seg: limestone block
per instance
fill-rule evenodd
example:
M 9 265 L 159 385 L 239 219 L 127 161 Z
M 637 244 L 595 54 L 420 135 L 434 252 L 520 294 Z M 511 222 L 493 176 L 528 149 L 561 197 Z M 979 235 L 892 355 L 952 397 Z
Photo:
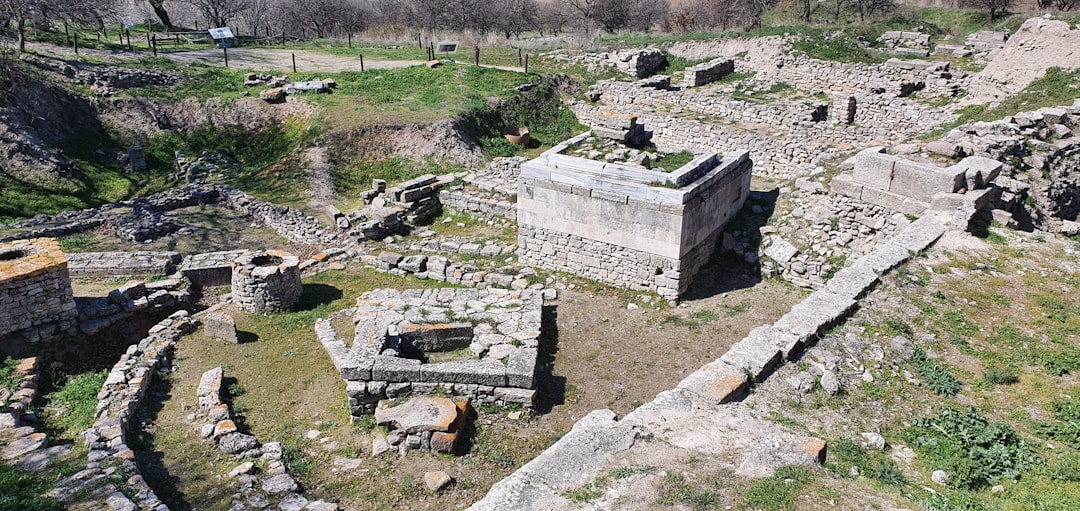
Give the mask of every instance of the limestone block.
M 892 239 L 891 243 L 915 253 L 922 251 L 928 247 L 944 234 L 945 230 L 945 226 L 938 220 L 931 215 L 927 215 L 920 218 L 911 224 L 902 232 Z
M 510 355 L 506 365 L 507 384 L 512 387 L 529 388 L 533 388 L 535 383 L 535 378 L 537 355 L 537 349 L 533 348 L 516 348 Z
M 207 336 L 227 341 L 233 343 L 238 343 L 236 327 L 235 322 L 232 317 L 225 313 L 221 312 L 214 312 L 206 315 L 204 319 L 204 332 Z
M 930 205 L 928 200 L 933 196 L 927 196 L 925 201 L 891 192 L 867 186 L 863 188 L 862 195 L 862 200 L 868 203 L 883 207 L 890 210 L 911 215 L 921 215 Z
M 457 361 L 425 364 L 421 365 L 419 378 L 413 381 L 437 383 L 445 382 L 452 383 L 476 384 L 502 387 L 507 385 L 506 367 L 498 360 L 479 360 L 477 361 Z
M 894 166 L 893 178 L 888 189 L 890 192 L 924 201 L 928 201 L 936 192 L 953 193 L 965 186 L 965 169 L 953 168 L 941 169 L 904 160 L 897 160 Z
M 830 183 L 830 189 L 833 194 L 837 194 L 856 199 L 861 199 L 864 186 L 858 183 L 851 177 L 844 174 L 834 176 Z
M 885 243 L 877 246 L 874 251 L 858 260 L 856 264 L 864 265 L 868 266 L 879 275 L 881 275 L 899 265 L 911 257 L 911 252 L 907 249 L 892 243 Z
M 371 371 L 371 379 L 375 380 L 391 382 L 402 382 L 425 381 L 420 379 L 421 373 L 421 362 L 417 360 L 383 356 L 374 357 L 374 361 Z
M 778 348 L 760 337 L 755 338 L 749 337 L 736 343 L 725 354 L 720 357 L 721 362 L 745 372 L 749 377 L 758 382 L 763 381 L 782 362 L 783 358 Z
M 747 389 L 748 378 L 746 372 L 740 368 L 718 360 L 705 365 L 689 375 L 680 382 L 677 387 L 691 392 L 696 396 L 707 400 L 714 405 L 724 404 L 741 398 L 745 393 Z
M 878 281 L 878 274 L 868 264 L 853 264 L 845 267 L 836 272 L 833 276 L 826 284 L 827 289 L 839 295 L 854 299 L 856 299 L 875 285 Z
M 894 166 L 898 158 L 883 153 L 884 149 L 876 147 L 863 150 L 855 156 L 855 166 L 852 172 L 852 179 L 856 182 L 880 190 L 889 190 L 890 184 L 893 179 Z

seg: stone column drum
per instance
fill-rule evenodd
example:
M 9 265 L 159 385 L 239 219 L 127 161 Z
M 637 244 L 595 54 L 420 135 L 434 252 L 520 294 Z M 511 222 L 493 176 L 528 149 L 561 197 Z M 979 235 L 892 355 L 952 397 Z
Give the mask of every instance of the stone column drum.
M 262 314 L 287 311 L 299 302 L 302 291 L 302 286 L 299 268 L 299 259 L 293 255 L 282 251 L 271 250 L 263 251 L 246 252 L 238 257 L 232 264 L 232 299 L 238 309 L 251 313 Z

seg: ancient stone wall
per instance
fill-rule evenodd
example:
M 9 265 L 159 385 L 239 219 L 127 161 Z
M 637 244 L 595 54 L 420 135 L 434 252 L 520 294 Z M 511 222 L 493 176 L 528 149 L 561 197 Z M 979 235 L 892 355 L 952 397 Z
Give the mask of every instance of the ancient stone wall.
M 302 285 L 298 258 L 285 252 L 271 250 L 264 252 L 247 252 L 236 259 L 233 264 L 232 281 L 232 299 L 238 309 L 257 314 L 285 312 L 298 303 L 302 292 Z
M 0 244 L 0 338 L 15 334 L 30 342 L 35 342 L 61 332 L 72 331 L 76 325 L 77 314 L 65 257 L 56 241 L 47 237 Z
M 544 294 L 539 290 L 461 289 L 392 290 L 381 289 L 366 293 L 357 299 L 357 307 L 316 322 L 316 333 L 346 382 L 351 414 L 356 417 L 372 413 L 378 401 L 409 393 L 426 394 L 442 392 L 448 395 L 465 397 L 474 402 L 502 404 L 515 403 L 532 408 L 535 396 L 535 378 Z M 352 315 L 356 333 L 350 347 L 335 331 L 334 322 Z
M 183 258 L 178 252 L 155 252 L 139 251 L 137 252 L 83 252 L 66 254 L 70 276 L 76 277 L 89 277 L 98 276 L 127 277 L 153 275 L 165 276 L 173 274 L 177 269 L 177 265 L 182 262 Z
M 523 166 L 518 205 L 520 257 L 523 263 L 543 268 L 570 272 L 614 285 L 656 292 L 672 300 L 688 288 L 691 278 L 712 253 L 723 226 L 742 206 L 748 195 L 752 165 L 746 152 L 736 153 L 719 161 L 714 157 L 699 156 L 685 166 L 669 174 L 564 156 L 560 152 L 588 134 L 570 140 Z M 659 187 L 653 179 L 665 180 L 669 185 Z
M 87 470 L 58 482 L 57 487 L 50 495 L 65 500 L 79 495 L 81 489 L 90 489 L 97 485 L 108 484 L 106 477 L 115 471 L 125 483 L 129 493 L 122 493 L 114 488 L 108 498 L 110 509 L 157 510 L 168 509 L 159 499 L 140 474 L 132 451 L 126 441 L 135 413 L 144 398 L 157 372 L 168 360 L 177 341 L 184 335 L 194 330 L 198 325 L 186 311 L 178 311 L 149 330 L 147 337 L 129 348 L 111 370 L 98 395 L 98 402 L 93 426 L 80 435 L 89 449 Z
M 684 70 L 684 76 L 683 87 L 699 87 L 716 81 L 735 71 L 735 64 L 734 59 L 722 57 L 707 62 L 688 67 Z

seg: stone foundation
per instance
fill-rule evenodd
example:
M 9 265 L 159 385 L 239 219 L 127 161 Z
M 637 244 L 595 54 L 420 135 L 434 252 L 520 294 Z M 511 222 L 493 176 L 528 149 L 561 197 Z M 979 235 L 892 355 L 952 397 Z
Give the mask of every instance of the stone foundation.
M 537 290 L 465 289 L 391 290 L 383 289 L 366 293 L 357 299 L 357 307 L 316 322 L 316 332 L 345 381 L 351 416 L 357 417 L 373 413 L 379 401 L 409 394 L 441 394 L 462 397 L 470 401 L 503 405 L 513 403 L 532 408 L 535 397 L 535 378 L 541 322 L 542 292 Z M 355 326 L 355 336 L 351 347 L 338 337 L 333 324 L 351 315 Z
M 73 331 L 77 322 L 77 311 L 73 296 L 66 258 L 55 240 L 46 237 L 0 244 L 0 339 L 10 335 L 18 335 L 30 342 L 35 342 L 61 331 Z
M 298 258 L 285 252 L 272 250 L 264 252 L 247 252 L 236 259 L 232 266 L 232 299 L 238 309 L 251 313 L 262 314 L 287 311 L 299 302 L 302 291 L 302 286 Z
M 666 173 L 633 166 L 600 162 L 560 154 L 589 135 L 585 134 L 559 145 L 523 166 L 518 206 L 520 256 L 523 263 L 552 270 L 565 271 L 618 286 L 654 291 L 672 301 L 688 289 L 691 279 L 713 252 L 722 228 L 741 208 L 749 194 L 752 164 L 746 151 L 719 159 L 715 155 L 701 154 L 679 169 Z

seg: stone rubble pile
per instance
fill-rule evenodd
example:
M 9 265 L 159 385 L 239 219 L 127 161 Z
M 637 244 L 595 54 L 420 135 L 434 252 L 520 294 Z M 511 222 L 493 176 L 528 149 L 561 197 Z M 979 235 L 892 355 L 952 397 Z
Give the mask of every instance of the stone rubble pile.
M 636 78 L 645 78 L 654 74 L 668 62 L 666 56 L 660 49 L 654 48 L 646 48 L 642 49 L 629 49 L 609 53 L 608 58 L 615 64 L 616 68 L 626 74 Z
M 694 87 L 699 87 L 716 81 L 726 76 L 735 72 L 735 60 L 727 57 L 720 57 L 710 61 L 698 64 L 688 67 L 684 70 L 684 78 L 682 86 L 685 88 Z
M 458 443 L 468 420 L 468 401 L 432 396 L 419 396 L 410 398 L 399 404 L 380 403 L 374 414 L 376 423 L 387 428 L 388 433 L 384 436 L 376 432 L 377 437 L 373 441 L 373 457 L 378 455 L 377 451 L 387 452 L 390 448 L 396 449 L 402 457 L 413 451 L 456 454 Z
M 891 53 L 901 55 L 925 57 L 929 55 L 930 41 L 930 35 L 915 31 L 886 31 L 876 40 L 883 44 L 887 51 Z
M 1037 226 L 1068 235 L 1080 234 L 1080 158 L 1080 99 L 1069 106 L 1046 108 L 1031 112 L 1022 112 L 1008 118 L 990 122 L 973 122 L 953 129 L 940 140 L 926 144 L 925 149 L 953 157 L 971 155 L 994 159 L 1004 164 L 1003 175 L 996 180 L 1002 189 L 997 207 L 1019 218 L 1031 217 Z M 1034 211 L 1027 211 L 1023 200 L 1029 195 L 1034 201 Z M 1016 220 L 1005 218 L 1003 223 L 1015 224 Z
M 154 282 L 131 281 L 109 292 L 106 297 L 88 298 L 78 298 L 78 307 L 79 331 L 86 335 L 98 333 L 124 319 L 150 309 L 168 309 L 190 301 L 190 294 L 185 282 L 174 277 Z
M 142 68 L 106 68 L 100 69 L 95 67 L 74 73 L 74 78 L 77 83 L 90 86 L 93 94 L 104 97 L 112 96 L 122 90 L 152 86 L 171 86 L 180 82 L 180 74 L 158 70 Z

